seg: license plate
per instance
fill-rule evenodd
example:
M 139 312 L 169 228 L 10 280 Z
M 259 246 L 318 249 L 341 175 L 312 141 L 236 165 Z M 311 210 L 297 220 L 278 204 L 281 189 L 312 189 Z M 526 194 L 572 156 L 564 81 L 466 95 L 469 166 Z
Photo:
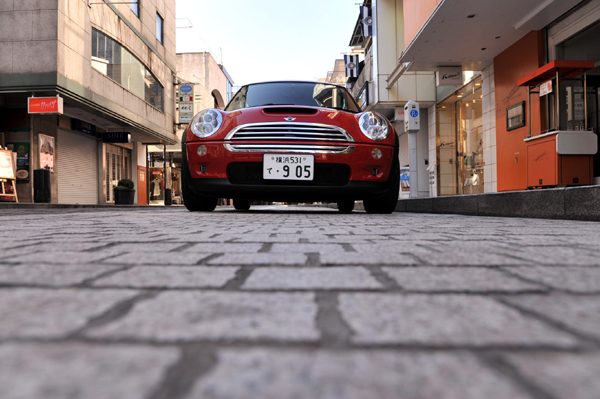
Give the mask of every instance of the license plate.
M 280 180 L 313 180 L 314 176 L 314 155 L 296 155 L 274 154 L 263 154 L 263 179 Z

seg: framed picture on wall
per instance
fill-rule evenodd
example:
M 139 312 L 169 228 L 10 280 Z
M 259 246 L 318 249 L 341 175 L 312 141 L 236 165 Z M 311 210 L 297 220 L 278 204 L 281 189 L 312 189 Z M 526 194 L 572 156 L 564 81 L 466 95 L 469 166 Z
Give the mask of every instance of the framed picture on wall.
M 507 108 L 506 113 L 507 111 L 507 131 L 515 130 L 516 129 L 525 126 L 525 101 L 521 101 L 523 102 L 518 103 Z

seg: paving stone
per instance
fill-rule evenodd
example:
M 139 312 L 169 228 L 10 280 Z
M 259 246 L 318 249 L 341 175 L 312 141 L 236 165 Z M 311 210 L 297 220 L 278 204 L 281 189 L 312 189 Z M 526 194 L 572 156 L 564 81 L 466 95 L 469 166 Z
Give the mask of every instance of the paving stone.
M 15 256 L 4 261 L 4 263 L 13 264 L 88 264 L 95 263 L 107 257 L 107 254 L 100 252 L 86 252 L 64 251 L 57 252 L 31 252 L 21 256 Z
M 194 265 L 211 255 L 210 253 L 201 254 L 197 253 L 171 252 L 154 253 L 142 252 L 138 252 L 134 253 L 127 253 L 104 260 L 103 263 L 110 264 L 133 265 Z
M 84 280 L 92 278 L 119 268 L 118 266 L 95 265 L 59 265 L 38 264 L 34 265 L 16 265 L 4 266 L 0 265 L 0 284 L 23 285 L 48 285 L 52 286 L 71 285 L 82 283 Z
M 449 249 L 439 252 L 430 252 L 429 254 L 420 257 L 426 264 L 444 266 L 467 266 L 516 265 L 533 264 L 536 263 L 524 257 L 520 258 L 515 258 L 515 254 L 506 254 L 492 253 L 488 252 L 490 248 L 482 249 L 475 251 L 459 251 L 458 248 Z
M 483 296 L 453 295 L 433 295 L 415 294 L 411 295 L 374 293 L 348 293 L 339 295 L 340 309 L 344 318 L 355 332 L 353 342 L 372 344 L 384 343 L 391 344 L 415 344 L 431 346 L 452 345 L 482 347 L 488 345 L 526 346 L 549 345 L 560 347 L 572 347 L 577 345 L 577 340 L 569 334 L 564 333 L 498 303 L 492 299 Z
M 385 252 L 362 253 L 356 252 L 346 252 L 344 253 L 321 253 L 320 258 L 321 264 L 326 265 L 399 265 L 415 265 L 419 263 L 414 257 L 408 254 Z
M 318 243 L 327 242 L 330 238 L 324 234 L 317 235 L 315 234 L 285 234 L 279 233 L 274 235 L 268 234 L 261 234 L 257 233 L 249 234 L 241 234 L 224 234 L 220 237 L 220 241 L 227 241 L 234 240 L 241 243 L 247 242 L 248 243 L 298 243 L 301 238 L 309 241 L 307 242 Z
M 264 245 L 260 243 L 207 243 L 201 242 L 203 243 L 198 243 L 182 251 L 183 252 L 217 253 L 257 253 Z
M 576 353 L 515 354 L 507 355 L 509 362 L 513 364 L 521 375 L 538 386 L 543 388 L 557 399 L 599 399 L 600 393 L 600 353 L 596 352 L 584 354 Z
M 284 398 L 307 399 L 321 398 L 358 399 L 370 398 L 385 399 L 411 398 L 436 399 L 531 399 L 512 382 L 488 369 L 469 353 L 418 353 L 371 351 L 350 351 L 344 352 L 253 349 L 220 350 L 216 367 L 196 384 L 186 399 L 202 398 L 207 399 L 246 398 L 277 399 Z M 235 383 L 231 382 L 235 375 Z
M 3 399 L 27 399 L 31 398 L 56 399 L 113 399 L 117 398 L 140 399 L 147 398 L 168 367 L 178 359 L 178 350 L 174 348 L 166 348 L 117 345 L 106 346 L 71 343 L 51 344 L 8 344 L 0 345 L 0 390 Z
M 88 319 L 98 316 L 120 301 L 133 297 L 138 292 L 129 290 L 87 290 L 65 289 L 41 289 L 19 288 L 17 289 L 0 289 L 0 338 L 18 337 L 23 338 L 54 338 L 63 336 L 75 330 L 84 326 Z
M 263 339 L 297 341 L 313 341 L 319 339 L 319 334 L 314 324 L 317 309 L 313 293 L 251 293 L 229 292 L 164 292 L 155 299 L 139 303 L 127 316 L 110 324 L 89 330 L 88 335 L 96 337 L 113 338 L 129 338 L 150 339 L 160 341 L 173 341 L 207 339 L 212 340 L 258 340 Z
M 557 267 L 533 266 L 527 267 L 507 267 L 506 270 L 531 280 L 539 282 L 554 288 L 581 293 L 600 293 L 600 268 L 590 267 L 563 266 Z
M 227 253 L 222 256 L 212 259 L 207 262 L 208 265 L 270 265 L 302 265 L 306 263 L 307 257 L 305 254 L 299 253 L 276 254 L 268 253 L 244 254 L 231 253 Z
M 537 284 L 527 283 L 500 271 L 488 268 L 428 267 L 420 266 L 399 268 L 387 267 L 383 269 L 390 276 L 402 287 L 407 290 L 424 291 L 435 291 L 490 292 L 507 291 L 512 292 L 538 290 L 545 289 Z
M 170 288 L 211 287 L 220 287 L 235 276 L 236 267 L 181 266 L 177 267 L 147 266 L 141 266 L 117 273 L 98 280 L 93 284 L 96 286 L 108 286 L 142 288 Z
M 600 339 L 600 296 L 574 296 L 563 294 L 554 294 L 550 295 L 530 295 L 514 297 L 506 297 L 505 300 L 516 305 L 532 310 L 570 327 L 573 329 L 595 337 Z
M 268 268 L 261 268 L 254 270 L 242 288 L 251 289 L 366 289 L 375 289 L 382 288 L 380 284 L 374 279 L 366 269 L 354 267 L 319 267 L 283 268 L 272 267 Z
M 563 246 L 553 246 L 546 245 L 542 246 L 532 246 L 515 248 L 514 256 L 524 257 L 539 264 L 546 265 L 566 265 L 570 266 L 577 265 L 600 266 L 600 259 L 597 253 L 589 253 L 580 249 Z
M 305 243 L 284 244 L 280 243 L 275 243 L 269 252 L 272 253 L 282 254 L 289 253 L 315 253 L 319 252 L 323 253 L 330 252 L 337 253 L 342 252 L 346 252 L 343 246 L 337 243 L 329 244 Z

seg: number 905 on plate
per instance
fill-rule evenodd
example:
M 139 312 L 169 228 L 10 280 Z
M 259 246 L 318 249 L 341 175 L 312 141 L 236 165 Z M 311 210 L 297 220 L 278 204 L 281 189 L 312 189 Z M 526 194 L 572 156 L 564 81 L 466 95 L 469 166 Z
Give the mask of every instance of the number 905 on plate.
M 314 180 L 314 155 L 300 154 L 263 154 L 263 178 L 273 180 Z

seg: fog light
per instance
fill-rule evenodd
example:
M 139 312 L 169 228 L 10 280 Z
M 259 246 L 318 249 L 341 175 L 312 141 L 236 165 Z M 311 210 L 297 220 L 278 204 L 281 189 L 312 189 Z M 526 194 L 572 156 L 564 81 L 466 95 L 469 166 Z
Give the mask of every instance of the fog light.
M 382 156 L 382 151 L 378 148 L 374 148 L 372 151 L 372 155 L 374 159 L 380 159 Z
M 206 173 L 207 169 L 207 167 L 203 165 L 200 167 L 200 171 L 203 173 Z
M 203 156 L 207 154 L 207 146 L 205 145 L 201 145 L 197 147 L 197 152 L 199 156 Z
M 379 173 L 378 169 L 373 169 L 372 171 L 372 175 L 375 176 L 377 176 Z

